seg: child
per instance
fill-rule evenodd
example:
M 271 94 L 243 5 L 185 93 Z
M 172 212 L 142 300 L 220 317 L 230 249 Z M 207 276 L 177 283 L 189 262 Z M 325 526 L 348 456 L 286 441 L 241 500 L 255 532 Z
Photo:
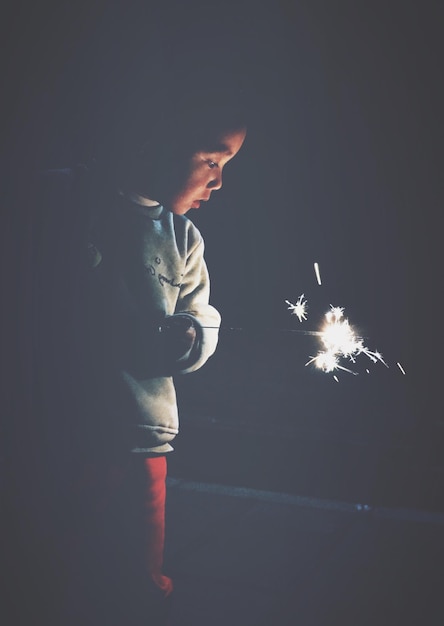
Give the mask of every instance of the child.
M 144 128 L 136 114 L 120 137 L 108 137 L 101 156 L 93 166 L 47 171 L 41 179 L 34 223 L 35 239 L 34 271 L 35 383 L 38 410 L 46 426 L 38 425 L 42 482 L 50 483 L 44 515 L 61 543 L 54 551 L 53 567 L 70 570 L 62 585 L 64 623 L 126 624 L 162 623 L 165 601 L 172 591 L 172 580 L 162 573 L 164 540 L 166 460 L 178 431 L 178 412 L 172 376 L 200 369 L 216 349 L 220 315 L 209 303 L 209 278 L 203 255 L 204 245 L 200 233 L 185 214 L 206 202 L 222 185 L 222 170 L 241 148 L 246 134 L 242 110 L 223 90 L 207 90 L 179 97 L 159 110 L 150 129 Z M 112 608 L 104 619 L 105 605 Z M 124 600 L 115 604 L 116 594 Z

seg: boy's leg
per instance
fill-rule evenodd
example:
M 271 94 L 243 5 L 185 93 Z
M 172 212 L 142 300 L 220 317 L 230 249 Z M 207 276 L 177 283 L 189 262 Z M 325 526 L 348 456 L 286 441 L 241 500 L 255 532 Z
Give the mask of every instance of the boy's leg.
M 128 510 L 132 512 L 127 516 L 127 521 L 132 520 L 131 527 L 126 526 L 126 535 L 129 540 L 129 550 L 132 555 L 136 573 L 132 576 L 133 584 L 130 593 L 133 621 L 127 621 L 126 626 L 167 626 L 170 609 L 170 595 L 173 589 L 172 580 L 162 572 L 164 555 L 166 486 L 167 463 L 165 456 L 145 458 L 141 456 L 135 456 L 132 461 L 131 478 L 127 493 L 129 497 Z
M 113 616 L 120 625 L 118 614 L 125 613 L 125 606 L 130 610 L 137 624 L 145 624 L 146 619 L 155 626 L 166 623 L 163 617 L 167 608 L 165 601 L 173 589 L 173 581 L 162 573 L 165 536 L 165 513 L 167 464 L 165 456 L 146 458 L 137 455 L 127 463 L 115 463 L 92 464 L 84 468 L 75 490 L 81 494 L 76 499 L 79 508 L 73 530 L 68 540 L 73 567 L 72 573 L 84 592 L 75 584 L 72 590 L 84 607 L 76 606 L 79 611 L 103 607 L 114 606 Z M 73 596 L 66 599 L 73 609 Z M 127 624 L 133 624 L 130 617 L 126 616 Z M 84 597 L 84 593 L 90 597 L 90 602 Z
M 158 457 L 151 457 L 143 459 L 144 465 L 144 493 L 143 526 L 144 555 L 145 565 L 154 592 L 158 592 L 164 599 L 173 591 L 173 581 L 162 573 L 164 555 L 165 533 L 165 512 L 167 463 L 165 455 Z

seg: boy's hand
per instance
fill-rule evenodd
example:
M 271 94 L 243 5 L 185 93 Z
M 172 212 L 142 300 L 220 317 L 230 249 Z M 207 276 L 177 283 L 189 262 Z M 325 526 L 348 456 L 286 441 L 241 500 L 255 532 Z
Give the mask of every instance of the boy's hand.
M 160 328 L 163 338 L 163 343 L 166 355 L 168 360 L 177 361 L 186 357 L 193 347 L 197 336 L 197 332 L 192 320 L 188 316 L 174 315 L 167 318 L 165 322 Z

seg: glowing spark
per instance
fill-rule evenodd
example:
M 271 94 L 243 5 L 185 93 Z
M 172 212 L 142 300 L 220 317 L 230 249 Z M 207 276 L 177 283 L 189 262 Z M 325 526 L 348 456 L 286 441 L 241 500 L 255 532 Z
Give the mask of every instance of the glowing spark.
M 343 315 L 345 309 L 330 305 L 330 309 L 325 315 L 326 321 L 320 333 L 320 337 L 323 348 L 316 356 L 310 358 L 306 365 L 314 363 L 316 367 L 328 373 L 340 369 L 357 376 L 357 372 L 345 367 L 341 363 L 341 359 L 347 359 L 354 364 L 357 358 L 360 354 L 364 354 L 375 363 L 379 361 L 388 367 L 379 351 L 372 351 L 364 345 L 363 339 L 356 334 L 349 322 Z
M 339 380 L 337 376 L 335 374 L 333 377 L 336 382 L 339 382 Z
M 402 366 L 398 361 L 397 364 L 399 368 L 403 374 L 404 375 L 406 375 L 406 373 Z
M 389 366 L 385 362 L 380 352 L 378 351 L 373 352 L 364 347 L 363 346 L 361 352 L 367 356 L 375 363 L 378 361 L 382 362 L 388 369 Z
M 317 262 L 314 263 L 314 268 L 318 284 L 321 285 L 321 279 L 320 275 L 319 266 Z
M 316 357 L 310 357 L 310 360 L 305 364 L 306 366 L 314 362 L 317 368 L 321 369 L 325 372 L 331 372 L 337 369 L 340 369 L 349 373 L 357 375 L 351 370 L 340 365 L 339 357 L 331 352 L 327 351 L 320 351 Z
M 304 294 L 301 294 L 297 300 L 296 304 L 293 304 L 287 300 L 284 301 L 288 304 L 288 310 L 291 310 L 291 314 L 297 316 L 300 322 L 307 319 L 306 312 L 306 306 L 307 302 L 304 298 Z

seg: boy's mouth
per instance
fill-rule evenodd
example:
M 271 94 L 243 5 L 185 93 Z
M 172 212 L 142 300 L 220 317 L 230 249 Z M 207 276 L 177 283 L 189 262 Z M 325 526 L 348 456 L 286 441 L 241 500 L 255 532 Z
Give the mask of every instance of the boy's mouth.
M 207 202 L 209 200 L 209 196 L 208 198 L 203 198 L 196 200 L 194 200 L 192 204 L 192 208 L 199 208 L 201 203 L 203 202 Z

